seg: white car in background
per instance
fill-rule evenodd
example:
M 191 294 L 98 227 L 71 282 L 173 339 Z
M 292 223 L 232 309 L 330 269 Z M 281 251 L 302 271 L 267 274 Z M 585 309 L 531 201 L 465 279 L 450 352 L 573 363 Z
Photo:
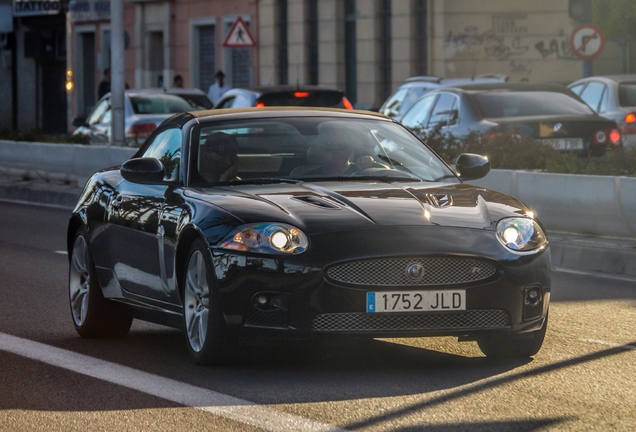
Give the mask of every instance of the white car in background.
M 166 119 L 177 113 L 206 109 L 210 109 L 214 106 L 205 93 L 198 89 L 171 88 L 165 89 L 157 88 L 125 90 L 124 112 L 125 120 L 125 141 L 128 146 L 137 147 Z M 105 145 L 110 142 L 112 114 L 111 105 L 111 96 L 109 92 L 98 102 L 87 117 L 78 117 L 73 120 L 73 126 L 77 127 L 72 136 L 86 136 L 92 145 Z
M 616 122 L 622 135 L 622 140 L 624 148 L 636 148 L 636 74 L 594 76 L 580 79 L 567 86 L 578 95 L 596 112 L 600 115 Z

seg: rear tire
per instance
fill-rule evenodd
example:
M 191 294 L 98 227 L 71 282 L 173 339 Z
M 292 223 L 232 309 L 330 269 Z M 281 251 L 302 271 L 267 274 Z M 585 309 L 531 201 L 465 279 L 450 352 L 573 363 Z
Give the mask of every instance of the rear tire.
M 214 287 L 214 282 L 211 275 L 212 265 L 209 250 L 203 241 L 199 239 L 193 242 L 189 252 L 182 283 L 182 287 L 184 310 L 184 325 L 188 351 L 195 364 L 202 365 L 210 365 L 224 363 L 229 359 L 229 346 L 220 305 Z
M 531 357 L 538 353 L 544 341 L 548 323 L 548 317 L 546 316 L 545 322 L 540 330 L 526 334 L 517 335 L 499 336 L 483 338 L 477 341 L 479 347 L 483 354 L 491 358 L 526 358 Z
M 75 236 L 72 249 L 70 253 L 69 278 L 69 300 L 72 317 L 75 328 L 79 335 L 86 338 L 99 338 L 122 337 L 129 332 L 132 322 L 132 315 L 124 306 L 104 298 L 96 274 L 85 230 L 79 229 Z

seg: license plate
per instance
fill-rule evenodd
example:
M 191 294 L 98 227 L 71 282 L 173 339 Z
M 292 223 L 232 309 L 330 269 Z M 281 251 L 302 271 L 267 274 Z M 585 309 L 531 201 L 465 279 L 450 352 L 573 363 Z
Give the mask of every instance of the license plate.
M 582 150 L 584 147 L 583 139 L 579 138 L 561 138 L 557 139 L 542 139 L 538 141 L 544 145 L 548 145 L 558 150 Z
M 366 313 L 405 312 L 447 311 L 460 310 L 466 310 L 466 297 L 465 290 L 456 290 L 452 291 L 413 291 L 367 292 L 367 300 Z

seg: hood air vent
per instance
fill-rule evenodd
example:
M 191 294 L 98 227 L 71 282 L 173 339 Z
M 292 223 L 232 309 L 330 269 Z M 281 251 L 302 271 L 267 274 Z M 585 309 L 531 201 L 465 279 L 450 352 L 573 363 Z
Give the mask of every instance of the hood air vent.
M 336 204 L 336 203 L 329 199 L 317 196 L 311 195 L 306 196 L 296 196 L 292 199 L 299 201 L 316 206 L 332 209 L 340 209 L 343 207 Z

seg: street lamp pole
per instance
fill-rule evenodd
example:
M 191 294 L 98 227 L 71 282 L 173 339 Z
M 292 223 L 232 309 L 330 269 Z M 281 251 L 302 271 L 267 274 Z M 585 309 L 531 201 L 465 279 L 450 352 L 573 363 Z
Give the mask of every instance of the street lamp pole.
M 125 133 L 124 98 L 125 84 L 124 71 L 125 67 L 124 56 L 124 7 L 123 0 L 110 0 L 111 18 L 111 108 L 112 112 L 111 133 L 111 144 L 115 146 L 123 146 L 125 143 Z

